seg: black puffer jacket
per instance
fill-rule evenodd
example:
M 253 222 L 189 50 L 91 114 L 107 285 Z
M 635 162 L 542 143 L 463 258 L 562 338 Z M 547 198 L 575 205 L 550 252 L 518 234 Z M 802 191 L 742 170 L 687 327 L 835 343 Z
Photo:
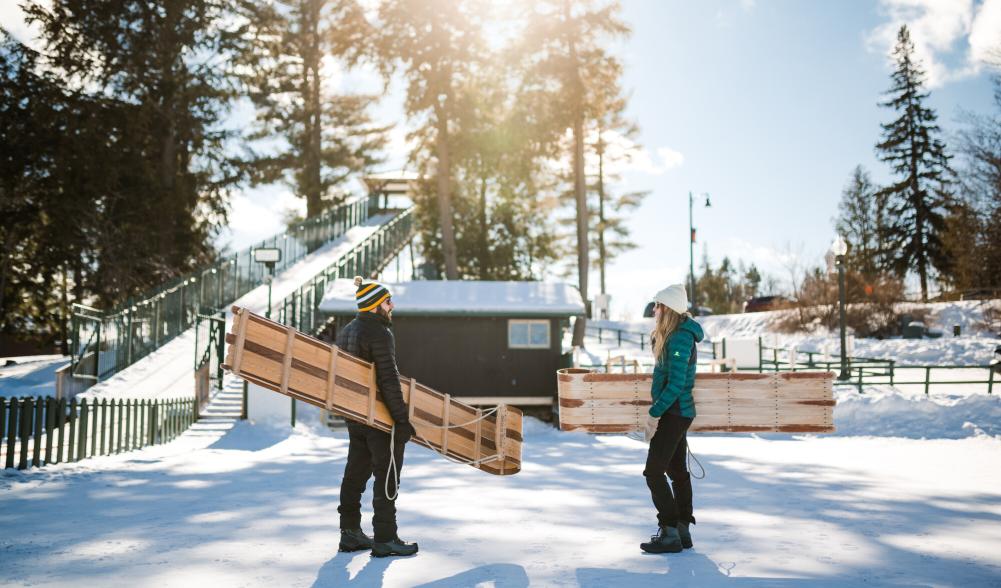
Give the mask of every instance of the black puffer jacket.
M 376 382 L 383 401 L 397 424 L 409 422 L 408 415 L 408 408 L 403 398 L 395 354 L 395 338 L 390 328 L 392 324 L 389 320 L 373 312 L 364 312 L 359 314 L 337 334 L 336 345 L 344 351 L 374 364 L 376 372 Z

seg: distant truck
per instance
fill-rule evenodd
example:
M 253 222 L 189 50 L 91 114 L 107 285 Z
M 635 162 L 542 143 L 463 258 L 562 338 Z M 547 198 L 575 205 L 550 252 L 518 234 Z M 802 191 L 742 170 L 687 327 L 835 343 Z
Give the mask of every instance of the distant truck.
M 780 295 L 772 295 L 748 298 L 743 305 L 743 312 L 748 313 L 768 311 L 782 308 L 789 304 L 792 300 Z

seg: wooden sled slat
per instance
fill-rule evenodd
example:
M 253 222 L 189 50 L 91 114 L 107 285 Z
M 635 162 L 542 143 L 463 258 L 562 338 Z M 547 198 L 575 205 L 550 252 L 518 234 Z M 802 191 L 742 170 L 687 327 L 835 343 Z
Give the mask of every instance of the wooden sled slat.
M 238 307 L 233 307 L 234 318 L 231 332 L 226 337 L 228 348 L 224 368 L 252 383 L 387 432 L 392 428 L 393 420 L 378 391 L 373 364 L 348 354 L 334 346 Z M 522 415 L 519 409 L 501 404 L 493 415 L 480 419 L 485 412 L 429 388 L 412 379 L 401 376 L 401 388 L 408 406 L 410 420 L 417 433 L 411 440 L 456 460 L 472 462 L 473 467 L 494 475 L 513 475 L 521 469 Z
M 693 394 L 695 400 L 696 416 L 689 430 L 695 432 L 799 432 L 834 433 L 833 412 L 833 372 L 757 373 L 697 373 Z M 576 367 L 557 371 L 560 429 L 567 431 L 584 431 L 594 433 L 619 433 L 641 431 L 645 424 L 651 403 L 650 394 L 652 374 L 603 374 Z

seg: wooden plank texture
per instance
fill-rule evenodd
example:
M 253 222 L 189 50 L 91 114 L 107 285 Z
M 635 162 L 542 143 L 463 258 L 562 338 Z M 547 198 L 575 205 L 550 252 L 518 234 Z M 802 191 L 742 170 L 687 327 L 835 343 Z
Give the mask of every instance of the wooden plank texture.
M 833 372 L 751 373 L 729 372 L 725 373 L 698 373 L 693 391 L 697 415 L 690 429 L 694 432 L 834 432 L 833 415 Z M 558 370 L 559 418 L 561 430 L 600 433 L 617 433 L 639 431 L 643 429 L 651 403 L 650 390 L 653 374 L 603 374 L 584 369 L 573 368 Z
M 375 385 L 374 367 L 369 363 L 328 344 L 238 307 L 234 307 L 233 331 L 225 336 L 229 346 L 223 367 L 250 382 L 388 432 L 394 422 Z M 522 412 L 514 407 L 500 405 L 494 413 L 481 419 L 485 413 L 401 375 L 401 387 L 409 407 L 410 419 L 418 434 L 411 440 L 456 460 L 478 462 L 470 465 L 491 474 L 511 476 L 521 469 Z

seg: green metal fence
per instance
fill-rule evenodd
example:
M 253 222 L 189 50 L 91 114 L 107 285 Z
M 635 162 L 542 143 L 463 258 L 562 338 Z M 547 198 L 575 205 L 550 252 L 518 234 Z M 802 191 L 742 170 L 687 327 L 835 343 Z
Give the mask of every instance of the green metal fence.
M 273 319 L 307 333 L 314 334 L 324 327 L 326 319 L 318 310 L 327 286 L 332 280 L 358 275 L 369 276 L 382 270 L 403 248 L 412 238 L 414 229 L 413 210 L 409 209 L 398 215 L 333 263 L 274 306 L 271 313 Z
M 848 379 L 835 383 L 855 386 L 860 390 L 867 385 L 890 385 L 898 387 L 920 387 L 926 395 L 935 387 L 950 386 L 985 386 L 987 394 L 992 394 L 995 382 L 1001 382 L 997 369 L 987 365 L 900 365 L 894 360 L 856 356 L 849 356 L 847 360 Z M 758 365 L 753 367 L 737 367 L 741 371 L 840 371 L 840 358 L 833 358 L 821 352 L 781 349 L 764 345 L 761 337 L 758 337 Z M 590 335 L 597 336 L 599 342 L 615 342 L 619 347 L 624 342 L 631 344 L 640 344 L 641 351 L 649 341 L 644 333 L 588 324 L 587 330 Z M 713 342 L 705 342 L 699 348 L 699 353 L 709 355 L 714 359 L 727 356 L 726 338 Z M 966 372 L 960 379 L 941 378 L 942 372 L 951 373 Z M 639 367 L 645 371 L 652 369 L 652 363 L 641 362 Z M 583 367 L 604 370 L 605 365 L 588 365 Z
M 96 456 L 116 454 L 170 441 L 179 435 L 197 420 L 196 400 L 192 398 L 163 400 L 129 399 L 83 399 L 79 402 L 40 396 L 0 398 L 0 463 L 3 467 L 23 469 L 58 463 L 74 462 Z
M 107 378 L 157 349 L 194 325 L 199 310 L 204 307 L 212 309 L 222 308 L 263 283 L 268 271 L 263 265 L 253 261 L 253 250 L 261 248 L 279 248 L 284 254 L 275 269 L 281 271 L 323 245 L 341 236 L 349 229 L 367 219 L 369 214 L 367 197 L 333 207 L 316 217 L 294 225 L 287 231 L 264 240 L 216 263 L 174 280 L 120 307 L 107 312 L 77 304 L 73 304 L 71 356 L 73 376 L 96 382 Z

